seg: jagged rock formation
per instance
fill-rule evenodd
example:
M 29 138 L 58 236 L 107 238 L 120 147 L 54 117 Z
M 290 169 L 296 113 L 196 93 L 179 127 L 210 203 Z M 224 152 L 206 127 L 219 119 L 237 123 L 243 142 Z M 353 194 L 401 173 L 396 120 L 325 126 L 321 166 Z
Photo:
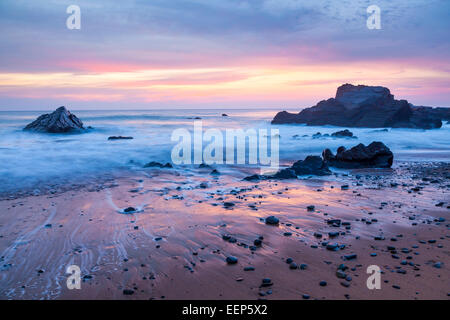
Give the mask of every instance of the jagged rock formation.
M 359 144 L 347 150 L 346 148 L 342 146 L 337 149 L 337 153 L 335 156 L 330 149 L 325 149 L 322 154 L 323 159 L 327 165 L 332 167 L 343 168 L 391 168 L 393 161 L 393 154 L 389 148 L 381 142 L 373 142 L 366 147 L 364 144 Z
M 380 128 L 386 127 L 401 128 L 413 128 L 428 129 L 439 128 L 443 125 L 441 119 L 450 115 L 445 108 L 416 107 L 404 100 L 395 100 L 389 89 L 381 86 L 372 86 L 344 84 L 338 88 L 335 98 L 321 101 L 315 106 L 303 110 L 297 114 L 289 113 L 285 111 L 279 112 L 272 121 L 272 124 L 285 124 L 294 123 L 318 126 L 323 125 L 331 125 L 347 127 L 357 127 Z
M 71 113 L 63 106 L 61 106 L 52 113 L 39 116 L 36 120 L 26 126 L 23 130 L 31 131 L 53 133 L 63 133 L 80 131 L 84 131 L 85 129 L 81 120 L 78 119 L 75 115 Z

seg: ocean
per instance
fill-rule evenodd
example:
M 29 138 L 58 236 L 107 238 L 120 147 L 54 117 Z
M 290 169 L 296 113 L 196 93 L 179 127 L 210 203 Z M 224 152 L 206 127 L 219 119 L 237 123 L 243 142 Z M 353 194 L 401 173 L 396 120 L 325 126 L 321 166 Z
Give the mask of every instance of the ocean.
M 171 140 L 172 131 L 183 128 L 193 131 L 194 121 L 201 121 L 204 129 L 213 128 L 225 132 L 226 129 L 278 129 L 280 135 L 279 156 L 281 164 L 289 164 L 308 155 L 320 155 L 323 149 L 329 148 L 335 152 L 339 146 L 351 147 L 359 143 L 367 144 L 373 141 L 382 141 L 394 152 L 395 161 L 450 161 L 450 125 L 445 123 L 442 128 L 434 130 L 394 129 L 383 130 L 368 128 L 349 128 L 358 139 L 343 139 L 327 137 L 315 139 L 311 136 L 318 132 L 326 134 L 345 129 L 331 126 L 271 125 L 270 121 L 279 110 L 192 110 L 139 110 L 83 111 L 71 110 L 85 125 L 94 128 L 82 134 L 48 134 L 24 132 L 23 127 L 45 112 L 29 111 L 0 111 L 0 192 L 39 187 L 44 184 L 57 184 L 62 181 L 73 181 L 126 170 L 142 170 L 143 164 L 153 161 L 164 163 L 171 162 L 171 152 L 176 143 Z M 108 136 L 133 136 L 133 140 L 108 141 Z M 221 116 L 225 112 L 229 117 Z

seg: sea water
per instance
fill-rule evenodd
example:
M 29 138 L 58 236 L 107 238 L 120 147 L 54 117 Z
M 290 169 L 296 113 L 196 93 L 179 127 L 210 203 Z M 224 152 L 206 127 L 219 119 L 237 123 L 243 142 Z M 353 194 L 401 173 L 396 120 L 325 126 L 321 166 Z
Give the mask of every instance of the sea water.
M 68 180 L 80 180 L 99 175 L 118 171 L 140 169 L 146 162 L 155 161 L 163 163 L 171 162 L 171 152 L 176 143 L 170 140 L 174 129 L 185 128 L 193 131 L 194 121 L 202 121 L 204 130 L 211 128 L 222 130 L 231 129 L 279 129 L 279 155 L 280 163 L 287 165 L 308 155 L 320 155 L 323 149 L 328 148 L 335 152 L 339 146 L 351 147 L 359 143 L 367 144 L 373 141 L 380 141 L 386 144 L 394 153 L 396 161 L 450 161 L 450 124 L 444 124 L 442 128 L 433 130 L 403 129 L 392 129 L 384 130 L 369 128 L 349 128 L 357 138 L 349 139 L 326 137 L 316 139 L 311 136 L 316 133 L 329 134 L 346 128 L 328 126 L 282 125 L 271 125 L 270 121 L 279 110 L 191 110 L 134 110 L 71 111 L 81 119 L 86 127 L 90 126 L 93 128 L 82 134 L 47 134 L 22 131 L 23 127 L 46 111 L 0 111 L 0 192 L 15 190 Z M 108 136 L 133 136 L 132 140 L 108 141 Z M 229 116 L 222 116 L 223 112 Z

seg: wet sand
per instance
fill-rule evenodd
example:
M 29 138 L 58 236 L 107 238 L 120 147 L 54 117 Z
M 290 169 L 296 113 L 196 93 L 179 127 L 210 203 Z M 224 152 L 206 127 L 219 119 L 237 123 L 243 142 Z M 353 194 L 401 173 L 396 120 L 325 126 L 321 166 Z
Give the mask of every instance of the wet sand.
M 181 169 L 149 169 L 142 173 L 115 179 L 105 184 L 84 186 L 55 193 L 0 200 L 0 299 L 305 299 L 450 299 L 450 234 L 449 230 L 450 196 L 450 165 L 404 163 L 391 170 L 373 170 L 345 172 L 330 177 L 295 180 L 251 182 L 243 181 L 241 176 L 209 175 L 210 170 L 200 170 L 198 175 L 185 174 Z M 83 279 L 80 290 L 68 290 L 66 268 L 74 264 L 80 266 Z M 382 269 L 380 290 L 369 290 L 366 285 L 368 265 L 377 265 Z M 265 224 L 265 218 L 273 215 L 280 219 L 280 224 L 276 226 Z M 337 277 L 336 272 L 340 264 L 346 265 L 346 280 Z M 337 251 L 327 250 L 326 243 L 337 243 L 341 249 Z M 291 269 L 287 257 L 305 268 Z M 272 285 L 261 288 L 262 278 L 270 278 Z M 231 255 L 239 261 L 231 265 L 224 260 Z M 341 225 L 326 223 L 331 219 L 341 219 Z M 132 206 L 137 212 L 125 214 L 123 210 Z M 263 237 L 261 246 L 254 246 L 254 240 Z M 356 259 L 346 260 L 344 256 L 356 253 Z M 330 239 L 328 232 L 340 233 Z M 327 286 L 319 286 L 320 281 L 327 281 Z M 243 271 L 251 265 L 254 271 Z M 226 207 L 227 201 L 235 204 Z M 348 190 L 340 188 L 348 184 Z

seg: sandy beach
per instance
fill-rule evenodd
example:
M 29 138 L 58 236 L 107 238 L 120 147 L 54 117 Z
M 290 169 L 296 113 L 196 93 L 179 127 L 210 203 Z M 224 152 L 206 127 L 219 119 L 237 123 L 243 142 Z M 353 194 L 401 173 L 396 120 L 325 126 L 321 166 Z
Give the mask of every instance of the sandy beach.
M 449 299 L 450 287 L 449 215 L 450 211 L 450 167 L 448 163 L 401 162 L 390 169 L 355 170 L 335 172 L 332 176 L 294 180 L 250 182 L 242 180 L 246 173 L 210 175 L 211 169 L 197 169 L 197 175 L 187 174 L 183 168 L 144 170 L 107 181 L 88 184 L 71 189 L 57 189 L 51 193 L 3 198 L 0 203 L 0 299 L 313 299 Z M 81 290 L 68 290 L 66 267 L 78 264 L 82 273 Z M 365 284 L 369 275 L 366 271 L 371 264 L 381 268 L 381 289 L 369 290 Z M 280 225 L 267 225 L 264 219 L 270 216 L 278 217 Z M 227 264 L 226 257 L 237 257 L 237 264 Z M 125 213 L 130 206 L 136 211 Z

